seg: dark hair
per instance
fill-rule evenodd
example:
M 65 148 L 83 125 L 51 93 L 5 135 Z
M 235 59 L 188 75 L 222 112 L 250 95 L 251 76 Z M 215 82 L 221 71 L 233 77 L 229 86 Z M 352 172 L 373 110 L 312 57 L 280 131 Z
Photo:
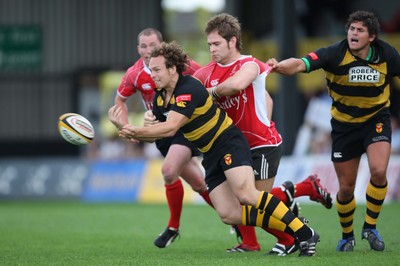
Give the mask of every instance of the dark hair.
M 364 11 L 356 11 L 349 15 L 346 25 L 345 26 L 346 33 L 347 32 L 351 24 L 351 23 L 358 22 L 362 22 L 364 26 L 368 28 L 368 31 L 369 35 L 375 35 L 377 38 L 380 31 L 380 24 L 378 19 L 372 12 Z
M 160 42 L 164 41 L 163 40 L 163 39 L 162 35 L 160 31 L 154 28 L 147 28 L 143 30 L 138 34 L 137 38 L 137 42 L 140 43 L 140 41 L 139 40 L 142 35 L 147 36 L 151 36 L 149 35 L 155 34 Z
M 231 15 L 226 13 L 222 13 L 215 16 L 208 21 L 205 31 L 207 35 L 214 31 L 216 31 L 221 36 L 228 42 L 230 41 L 232 37 L 236 37 L 237 41 L 236 43 L 236 47 L 240 52 L 242 49 L 241 30 L 241 26 L 237 18 Z
M 189 58 L 187 54 L 183 50 L 176 42 L 174 42 L 168 43 L 164 42 L 158 46 L 153 49 L 151 53 L 151 57 L 155 57 L 162 56 L 165 58 L 165 66 L 168 68 L 175 66 L 178 73 L 181 74 L 186 70 L 188 65 L 189 65 Z

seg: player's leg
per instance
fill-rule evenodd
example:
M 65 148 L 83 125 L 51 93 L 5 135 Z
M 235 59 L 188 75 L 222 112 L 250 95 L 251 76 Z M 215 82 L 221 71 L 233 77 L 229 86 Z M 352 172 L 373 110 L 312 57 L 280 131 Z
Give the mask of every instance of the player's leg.
M 277 241 L 277 242 L 267 254 L 272 255 L 285 256 L 294 252 L 298 250 L 295 244 L 295 238 L 291 235 L 290 234 L 285 232 L 278 229 L 280 226 L 281 222 L 271 217 L 269 223 L 269 227 L 265 227 L 264 230 L 276 237 Z M 286 202 L 285 200 L 279 199 L 288 207 L 290 207 L 290 204 L 294 201 Z M 270 189 L 271 193 L 275 196 L 273 192 L 275 189 L 271 187 Z M 259 182 L 261 181 L 256 181 L 256 186 Z M 276 178 L 271 178 L 273 179 L 267 179 L 269 180 L 273 180 Z
M 252 164 L 254 172 L 255 180 L 255 185 L 257 190 L 262 191 L 270 192 L 273 186 L 273 185 L 279 164 L 282 153 L 282 149 L 280 145 L 276 147 L 268 147 L 256 149 L 251 151 L 251 154 L 253 162 Z M 234 228 L 238 237 L 239 244 L 227 250 L 228 252 L 243 251 L 256 251 L 260 250 L 260 246 L 257 240 L 256 232 L 254 227 L 247 227 L 242 225 L 238 225 L 232 228 Z
M 303 196 L 309 196 L 310 200 L 318 202 L 325 206 L 329 210 L 332 206 L 332 199 L 330 194 L 328 190 L 321 184 L 320 179 L 314 174 L 309 176 L 301 182 L 294 184 L 290 181 L 285 181 L 281 186 L 273 188 L 270 192 L 283 201 L 286 205 L 291 206 L 295 198 Z
M 192 157 L 190 161 L 185 164 L 180 176 L 191 186 L 192 190 L 200 194 L 200 195 L 205 201 L 207 203 L 213 208 L 206 185 L 205 180 L 204 171 L 199 163 L 197 158 L 196 157 Z
M 227 224 L 242 224 L 241 219 L 242 209 L 241 204 L 237 197 L 234 194 L 230 187 L 228 182 L 226 180 L 215 187 L 211 187 L 210 195 L 214 208 L 223 222 Z
M 316 244 L 319 240 L 319 235 L 301 221 L 288 209 L 284 203 L 269 193 L 263 191 L 259 191 L 254 187 L 255 179 L 250 150 L 242 134 L 235 128 L 231 128 L 231 130 L 226 132 L 213 149 L 213 153 L 205 153 L 203 159 L 202 163 L 207 172 L 206 180 L 212 201 L 222 221 L 225 223 L 233 225 L 238 224 L 263 227 L 267 226 L 269 221 L 269 216 L 282 221 L 283 226 L 282 231 L 289 231 L 298 238 L 298 245 L 300 249 L 300 255 L 311 256 L 315 254 L 315 250 Z M 234 210 L 227 210 L 216 201 L 221 200 L 219 191 L 221 184 L 228 183 L 231 192 L 243 206 L 241 212 Z M 224 192 L 228 193 L 227 188 Z
M 243 205 L 242 224 L 263 227 L 268 227 L 270 218 L 270 216 L 282 222 L 283 227 L 280 228 L 281 231 L 291 232 L 299 239 L 300 255 L 305 255 L 310 256 L 315 254 L 315 246 L 319 239 L 319 235 L 317 234 L 296 217 L 287 207 L 284 203 L 270 193 L 264 192 L 260 192 L 256 189 L 252 180 L 254 177 L 252 167 L 248 166 L 239 166 L 223 171 L 234 194 Z M 234 224 L 239 221 L 235 220 L 236 217 L 228 217 L 234 220 L 223 220 L 227 223 Z
M 183 135 L 178 133 L 174 137 L 171 142 L 171 146 L 174 152 L 180 153 L 182 148 L 186 146 L 185 153 L 188 153 L 188 149 L 191 153 L 191 157 L 189 161 L 184 161 L 178 166 L 181 170 L 180 171 L 180 176 L 191 186 L 192 190 L 198 192 L 203 199 L 212 207 L 205 181 L 205 175 L 204 170 L 198 160 L 197 156 L 201 155 L 196 146 L 191 142 L 186 139 Z
M 299 209 L 298 205 L 295 201 L 295 198 L 302 196 L 310 196 L 310 199 L 317 201 L 321 203 L 328 208 L 332 208 L 332 202 L 330 194 L 327 189 L 322 186 L 319 179 L 316 175 L 311 175 L 301 182 L 296 184 L 290 181 L 286 181 L 279 187 L 272 188 L 271 193 L 283 202 L 298 216 L 299 214 Z M 275 221 L 271 218 L 270 223 L 270 227 L 264 229 L 276 237 L 279 240 L 268 254 L 274 255 L 283 256 L 293 253 L 297 250 L 295 246 L 294 238 L 288 234 L 275 229 L 279 226 L 279 221 Z M 307 218 L 301 217 L 302 221 L 307 221 Z
M 237 236 L 237 238 L 239 243 L 231 248 L 225 250 L 230 253 L 235 252 L 245 252 L 260 251 L 260 245 L 258 242 L 256 232 L 254 226 L 236 225 L 232 227 L 234 232 Z M 273 185 L 274 177 L 269 179 L 261 180 L 256 180 L 255 185 L 258 191 L 270 191 Z
M 342 238 L 339 242 L 336 249 L 338 251 L 353 251 L 355 244 L 353 226 L 354 214 L 356 207 L 356 203 L 354 193 L 356 183 L 358 167 L 359 167 L 360 157 L 359 157 L 343 162 L 334 162 L 334 167 L 338 178 L 339 184 L 339 190 L 337 194 L 336 202 L 336 206 L 340 223 L 342 228 Z
M 368 160 L 371 176 L 366 192 L 366 204 L 367 208 L 366 215 L 362 231 L 362 239 L 367 239 L 370 245 L 371 249 L 378 251 L 382 251 L 385 249 L 385 245 L 376 227 L 377 220 L 382 208 L 387 192 L 388 187 L 387 182 L 386 175 L 391 149 L 390 142 L 377 142 L 368 146 L 367 151 Z
M 184 145 L 174 144 L 169 147 L 169 148 L 163 162 L 161 171 L 164 179 L 166 192 L 166 196 L 170 214 L 167 228 L 155 239 L 154 243 L 157 247 L 162 248 L 169 246 L 179 234 L 180 219 L 182 210 L 184 193 L 183 185 L 179 177 L 181 172 L 184 167 L 192 158 L 192 153 L 190 149 Z
M 210 196 L 214 206 L 222 221 L 227 224 L 242 224 L 242 212 L 232 211 L 238 208 L 234 208 L 231 212 L 227 207 L 225 201 L 229 200 L 233 197 L 236 197 L 238 201 L 244 205 L 249 205 L 256 209 L 268 212 L 278 219 L 283 221 L 285 224 L 289 224 L 295 220 L 292 230 L 295 231 L 304 225 L 302 224 L 280 200 L 267 192 L 259 191 L 255 188 L 253 179 L 253 171 L 251 166 L 237 166 L 224 171 L 227 181 L 219 182 L 215 187 L 209 185 L 211 191 Z
M 278 169 L 280 161 L 282 154 L 282 150 L 281 145 L 277 147 L 271 147 L 260 149 L 255 150 L 257 151 L 252 151 L 253 161 L 253 166 L 255 175 L 256 183 L 255 182 L 256 188 L 260 191 L 264 191 L 269 192 L 273 190 L 273 186 Z M 269 226 L 263 229 L 277 238 L 277 242 L 271 250 L 266 254 L 270 254 L 282 256 L 292 253 L 296 251 L 295 244 L 295 240 L 293 236 L 277 229 L 281 227 L 282 222 L 270 217 Z M 291 205 L 283 201 L 288 207 Z

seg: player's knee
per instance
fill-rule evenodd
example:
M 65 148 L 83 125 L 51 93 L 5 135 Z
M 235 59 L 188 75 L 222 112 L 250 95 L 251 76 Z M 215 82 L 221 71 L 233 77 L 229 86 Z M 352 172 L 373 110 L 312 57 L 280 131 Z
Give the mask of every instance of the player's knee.
M 233 218 L 231 213 L 227 212 L 223 213 L 219 213 L 220 218 L 223 223 L 228 224 L 232 224 L 236 221 Z
M 377 181 L 379 182 L 377 183 L 382 183 L 378 181 L 384 181 L 386 180 L 386 168 L 384 167 L 374 167 L 372 168 L 371 169 L 371 178 L 373 181 Z
M 242 193 L 238 195 L 238 199 L 242 205 L 253 205 L 256 203 L 252 202 L 251 197 L 246 193 Z
M 192 186 L 192 190 L 195 192 L 199 193 L 200 194 L 206 191 L 207 189 L 206 184 L 205 186 L 205 182 L 204 185 L 200 184 L 199 186 Z
M 340 197 L 341 199 L 346 201 L 352 198 L 354 194 L 354 192 L 355 186 L 353 186 L 349 184 L 341 184 L 340 189 Z
M 179 177 L 179 175 L 174 168 L 168 165 L 163 165 L 161 170 L 163 178 L 165 183 L 170 184 L 174 183 Z
M 201 193 L 207 190 L 206 184 L 204 179 L 205 178 L 200 176 L 198 177 L 192 178 L 188 180 L 183 177 L 182 178 L 191 186 L 192 190 L 198 193 Z

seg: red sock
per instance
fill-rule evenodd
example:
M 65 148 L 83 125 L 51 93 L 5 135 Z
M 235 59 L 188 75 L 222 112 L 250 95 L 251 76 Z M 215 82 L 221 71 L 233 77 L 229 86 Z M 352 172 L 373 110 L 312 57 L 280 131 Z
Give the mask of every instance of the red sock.
M 241 243 L 251 246 L 259 246 L 256 235 L 255 228 L 252 226 L 237 225 L 238 228 L 242 236 L 242 237 L 243 242 Z
M 168 223 L 168 227 L 170 227 L 178 229 L 180 224 L 180 218 L 182 210 L 184 191 L 182 183 L 180 179 L 179 178 L 176 182 L 170 185 L 165 184 L 167 201 L 170 212 L 170 218 Z
M 207 203 L 212 207 L 214 208 L 214 207 L 209 196 L 208 190 L 204 190 L 206 191 L 199 193 L 206 202 Z
M 294 237 L 289 234 L 282 231 L 279 231 L 275 229 L 267 228 L 263 228 L 263 229 L 277 238 L 277 242 L 286 246 L 291 246 L 293 245 L 295 241 Z
M 274 187 L 274 189 L 273 187 L 270 193 L 286 204 L 287 204 L 287 196 L 285 192 L 280 189 L 282 188 L 278 187 Z

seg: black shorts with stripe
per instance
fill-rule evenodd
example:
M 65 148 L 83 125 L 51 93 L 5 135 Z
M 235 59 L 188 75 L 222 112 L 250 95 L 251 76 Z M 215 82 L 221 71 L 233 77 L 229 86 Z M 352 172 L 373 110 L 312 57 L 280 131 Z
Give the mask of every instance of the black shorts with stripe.
M 344 162 L 360 156 L 365 153 L 368 146 L 373 143 L 383 141 L 391 143 L 391 136 L 392 134 L 390 113 L 388 109 L 384 109 L 376 115 L 364 123 L 354 125 L 338 122 L 337 120 L 331 119 L 332 131 L 331 133 L 332 141 L 331 161 L 335 162 Z
M 252 166 L 252 159 L 250 149 L 247 141 L 240 130 L 233 126 L 232 126 L 221 134 L 208 152 L 204 154 L 202 164 L 206 173 L 206 182 L 209 193 L 216 187 L 225 181 L 226 179 L 224 171 L 240 166 Z
M 192 157 L 195 156 L 200 156 L 201 154 L 200 152 L 195 145 L 184 137 L 182 133 L 178 131 L 173 137 L 166 138 L 160 139 L 156 141 L 156 146 L 157 148 L 165 158 L 171 145 L 175 144 L 179 144 L 185 146 L 186 146 L 190 149 L 192 153 Z
M 279 146 L 267 147 L 258 148 L 251 151 L 252 153 L 253 166 L 255 178 L 255 180 L 265 180 L 271 178 L 276 177 L 281 158 L 282 154 L 282 148 L 280 144 Z

